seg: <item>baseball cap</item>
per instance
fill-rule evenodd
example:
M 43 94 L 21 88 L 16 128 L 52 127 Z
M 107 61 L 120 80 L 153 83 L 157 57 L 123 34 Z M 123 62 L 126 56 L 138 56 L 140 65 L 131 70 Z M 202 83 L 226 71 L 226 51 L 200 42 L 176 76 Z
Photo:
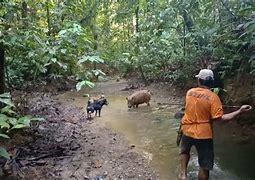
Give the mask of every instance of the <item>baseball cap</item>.
M 214 75 L 212 70 L 208 69 L 203 69 L 201 70 L 200 70 L 199 74 L 194 77 L 196 77 L 200 79 L 207 80 L 211 79 L 209 78 L 210 76 L 212 79 L 213 81 L 214 79 Z

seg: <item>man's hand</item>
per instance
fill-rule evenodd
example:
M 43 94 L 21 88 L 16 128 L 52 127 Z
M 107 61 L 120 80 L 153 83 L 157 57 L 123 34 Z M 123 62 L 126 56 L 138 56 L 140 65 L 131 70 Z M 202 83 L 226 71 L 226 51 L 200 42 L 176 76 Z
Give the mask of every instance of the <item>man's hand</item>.
M 246 112 L 252 109 L 252 106 L 248 105 L 242 105 L 240 108 L 240 112 Z
M 233 112 L 226 114 L 223 115 L 221 119 L 226 122 L 226 121 L 230 121 L 231 120 L 241 113 L 246 112 L 252 109 L 252 106 L 248 105 L 243 105 L 240 107 L 241 108 Z

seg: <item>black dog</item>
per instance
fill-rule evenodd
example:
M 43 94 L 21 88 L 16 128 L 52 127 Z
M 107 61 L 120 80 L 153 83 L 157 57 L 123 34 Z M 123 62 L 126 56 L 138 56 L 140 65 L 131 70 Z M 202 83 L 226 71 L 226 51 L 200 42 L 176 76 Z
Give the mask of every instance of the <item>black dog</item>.
M 92 119 L 91 114 L 94 113 L 95 109 L 94 111 L 94 100 L 90 98 L 88 101 L 87 106 L 87 117 L 88 119 Z
M 102 97 L 97 100 L 95 100 L 89 99 L 87 107 L 87 114 L 88 118 L 92 119 L 91 118 L 91 114 L 95 112 L 93 111 L 96 111 L 95 116 L 96 116 L 98 112 L 100 118 L 101 114 L 101 110 L 103 106 L 104 105 L 108 105 L 108 103 L 105 97 Z
M 96 116 L 98 112 L 99 114 L 99 118 L 101 114 L 101 110 L 103 106 L 104 105 L 108 105 L 108 103 L 106 99 L 107 98 L 100 98 L 100 99 L 95 101 L 93 105 L 95 106 L 93 106 L 95 111 L 96 111 L 95 116 Z

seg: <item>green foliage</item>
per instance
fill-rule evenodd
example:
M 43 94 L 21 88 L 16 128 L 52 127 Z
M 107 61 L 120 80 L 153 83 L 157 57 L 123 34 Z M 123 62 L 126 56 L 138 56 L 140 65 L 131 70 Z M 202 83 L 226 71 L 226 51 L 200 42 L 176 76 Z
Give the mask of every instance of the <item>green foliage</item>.
M 6 58 L 6 78 L 10 87 L 21 87 L 28 81 L 37 82 L 49 77 L 54 78 L 72 75 L 79 81 L 76 86 L 77 91 L 84 87 L 94 87 L 93 79 L 106 75 L 103 70 L 105 66 L 117 68 L 125 75 L 139 73 L 149 80 L 186 81 L 192 77 L 195 71 L 201 68 L 205 68 L 210 64 L 219 64 L 221 77 L 231 77 L 238 73 L 249 73 L 255 76 L 255 21 L 254 17 L 255 5 L 254 1 L 222 0 L 125 0 L 113 1 L 85 0 L 79 1 L 67 0 L 63 1 L 51 0 L 27 0 L 23 1 L 11 0 L 0 1 L 0 43 L 4 45 Z M 33 118 L 29 117 L 20 117 L 13 111 L 14 106 L 9 98 L 9 94 L 0 95 L 0 102 L 8 105 L 1 109 L 0 116 L 0 137 L 7 138 L 3 133 L 15 129 L 28 127 Z
M 7 159 L 10 159 L 10 157 L 8 153 L 5 148 L 0 147 L 0 156 L 1 156 Z
M 254 5 L 253 1 L 189 0 L 179 0 L 163 1 L 148 0 L 112 1 L 108 0 L 102 1 L 94 0 L 74 1 L 68 0 L 64 2 L 54 0 L 50 1 L 41 0 L 35 1 L 30 0 L 24 1 L 27 5 L 27 10 L 22 5 L 22 1 L 9 0 L 1 2 L 0 16 L 1 14 L 0 37 L 6 48 L 6 66 L 9 84 L 16 87 L 21 87 L 28 80 L 38 81 L 45 77 L 61 77 L 69 75 L 74 75 L 81 82 L 76 86 L 80 87 L 88 85 L 84 82 L 91 81 L 98 73 L 97 68 L 106 65 L 114 66 L 125 74 L 136 72 L 141 66 L 144 75 L 148 79 L 178 80 L 182 81 L 199 68 L 204 68 L 212 62 L 220 65 L 221 74 L 227 77 L 239 72 L 255 73 L 254 53 L 255 43 L 255 34 Z M 138 22 L 138 29 L 136 29 L 136 18 Z M 100 72 L 101 77 L 105 74 Z
M 5 94 L 0 94 L 0 101 L 6 105 L 5 107 L 1 108 L 0 113 L 0 138 L 8 139 L 10 138 L 7 134 L 14 130 L 15 129 L 21 129 L 30 127 L 31 122 L 36 121 L 42 121 L 45 119 L 41 118 L 35 118 L 31 116 L 19 116 L 14 110 L 13 112 L 14 105 L 11 100 L 11 95 L 8 93 L 3 93 Z M 5 149 L 0 147 L 0 156 L 7 158 L 9 158 L 9 156 L 6 150 Z
M 254 74 L 254 69 L 255 65 L 254 60 L 254 39 L 254 19 L 253 15 L 254 9 L 254 3 L 247 1 L 217 1 L 205 0 L 197 1 L 189 0 L 185 1 L 181 0 L 173 0 L 168 2 L 164 1 L 139 1 L 139 33 L 134 33 L 133 17 L 135 16 L 136 3 L 130 4 L 119 2 L 116 11 L 116 21 L 113 17 L 117 25 L 116 34 L 120 39 L 116 39 L 111 47 L 115 53 L 115 60 L 110 62 L 120 68 L 124 73 L 136 70 L 138 66 L 142 66 L 144 73 L 148 79 L 170 79 L 176 81 L 182 81 L 191 77 L 197 69 L 204 68 L 211 63 L 220 64 L 220 73 L 226 77 L 241 72 Z
M 11 101 L 11 97 L 10 93 L 3 93 L 5 94 L 0 94 L 0 102 L 1 102 L 8 105 L 9 106 L 13 107 L 14 105 Z
M 86 86 L 85 87 L 87 86 L 91 88 L 92 88 L 96 85 L 95 84 L 89 81 L 80 81 L 82 82 L 78 82 L 76 86 L 77 91 L 79 91 L 83 88 L 82 87 Z
M 79 76 L 80 72 L 89 71 L 95 68 L 89 65 L 95 63 L 103 63 L 99 52 L 93 47 L 97 40 L 93 38 L 93 34 L 88 31 L 88 27 L 80 23 L 83 19 L 84 8 L 86 9 L 90 2 L 83 2 L 82 5 L 78 2 L 73 2 L 43 1 L 45 0 L 33 1 L 30 0 L 23 2 L 26 3 L 26 9 L 21 2 L 12 0 L 1 2 L 0 12 L 1 16 L 0 33 L 1 40 L 6 48 L 6 66 L 8 84 L 14 87 L 22 87 L 25 81 L 29 81 L 33 80 L 35 82 L 45 77 L 53 77 L 51 78 L 73 75 Z M 92 4 L 91 8 L 98 4 Z M 87 69 L 83 67 L 87 65 Z M 85 13 L 89 14 L 91 11 Z M 93 18 L 89 20 L 92 22 Z
M 88 62 L 95 63 L 93 62 L 98 63 L 104 63 L 104 60 L 102 59 L 98 56 L 94 56 L 96 55 L 92 56 L 82 56 L 78 62 L 78 64 L 82 64 L 83 63 Z

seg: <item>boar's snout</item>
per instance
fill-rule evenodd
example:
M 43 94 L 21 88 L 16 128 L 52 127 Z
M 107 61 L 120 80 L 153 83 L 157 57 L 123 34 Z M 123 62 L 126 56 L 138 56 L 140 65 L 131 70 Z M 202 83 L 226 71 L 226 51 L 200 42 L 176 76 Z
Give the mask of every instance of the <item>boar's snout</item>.
M 132 105 L 130 100 L 128 100 L 128 108 L 132 108 Z
M 126 98 L 128 107 L 129 108 L 133 107 L 132 106 L 131 101 L 128 97 Z

